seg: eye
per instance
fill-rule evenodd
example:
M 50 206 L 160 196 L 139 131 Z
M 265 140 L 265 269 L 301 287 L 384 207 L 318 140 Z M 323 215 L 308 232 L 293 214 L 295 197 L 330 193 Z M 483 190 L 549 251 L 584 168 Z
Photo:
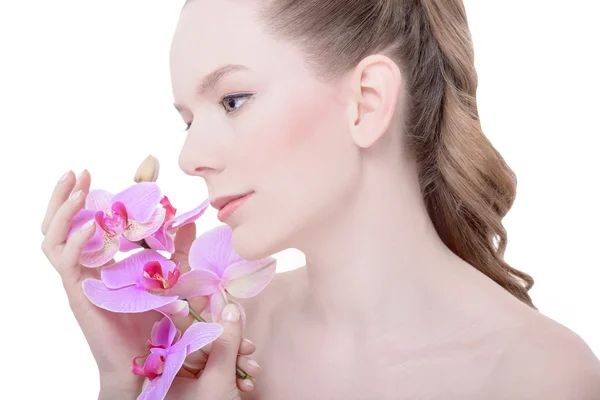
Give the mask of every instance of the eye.
M 238 94 L 226 96 L 221 100 L 220 104 L 224 104 L 223 105 L 228 114 L 234 113 L 238 111 L 241 107 L 253 94 L 245 93 L 247 94 Z M 239 104 L 238 100 L 245 100 L 237 107 L 235 106 Z
M 234 109 L 231 111 L 227 112 L 227 114 L 231 114 L 236 112 L 240 109 L 242 105 L 246 103 L 253 95 L 252 93 L 246 93 L 240 94 L 230 95 L 223 97 L 219 104 L 223 105 L 226 111 L 229 111 L 229 107 Z M 188 131 L 191 127 L 192 123 L 187 123 L 187 125 L 183 132 Z M 238 100 L 245 100 L 240 104 Z

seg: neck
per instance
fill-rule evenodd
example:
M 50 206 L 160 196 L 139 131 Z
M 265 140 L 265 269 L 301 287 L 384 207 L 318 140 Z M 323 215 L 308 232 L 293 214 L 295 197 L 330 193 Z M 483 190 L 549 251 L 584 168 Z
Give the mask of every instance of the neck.
M 402 179 L 396 171 L 384 172 L 378 170 L 376 179 L 362 179 L 362 186 L 353 200 L 346 202 L 334 219 L 318 225 L 318 231 L 305 235 L 307 239 L 299 249 L 306 255 L 308 288 L 304 302 L 304 311 L 327 327 L 349 329 L 359 329 L 361 335 L 369 333 L 364 329 L 382 330 L 383 325 L 414 326 L 428 314 L 434 301 L 442 303 L 454 295 L 453 285 L 464 278 L 465 263 L 448 249 L 438 236 L 428 215 L 420 194 L 416 173 Z

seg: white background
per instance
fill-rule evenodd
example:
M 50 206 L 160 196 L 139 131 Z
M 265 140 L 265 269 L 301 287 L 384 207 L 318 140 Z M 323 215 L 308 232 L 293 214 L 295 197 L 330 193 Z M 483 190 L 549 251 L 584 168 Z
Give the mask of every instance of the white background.
M 129 185 L 139 162 L 152 153 L 161 161 L 160 185 L 180 210 L 188 210 L 207 196 L 202 180 L 186 176 L 177 167 L 177 155 L 185 137 L 184 124 L 173 107 L 168 65 L 169 45 L 183 1 L 147 0 L 106 0 L 93 2 L 77 0 L 1 1 L 0 6 L 0 79 L 1 263 L 1 388 L 11 398 L 46 398 L 91 399 L 97 397 L 98 385 L 95 363 L 70 311 L 58 276 L 40 250 L 40 226 L 52 188 L 65 171 L 90 169 L 94 187 L 117 191 Z M 600 304 L 599 217 L 597 193 L 600 93 L 598 52 L 600 33 L 591 1 L 508 0 L 502 1 L 466 0 L 475 49 L 479 80 L 479 109 L 484 130 L 518 175 L 518 200 L 505 220 L 509 241 L 506 258 L 511 265 L 532 275 L 536 282 L 531 294 L 540 311 L 576 331 L 600 356 Z M 293 249 L 276 255 L 281 272 L 303 264 L 303 255 Z M 212 208 L 201 220 L 199 232 L 219 223 Z M 223 32 L 223 41 L 236 40 L 233 32 Z

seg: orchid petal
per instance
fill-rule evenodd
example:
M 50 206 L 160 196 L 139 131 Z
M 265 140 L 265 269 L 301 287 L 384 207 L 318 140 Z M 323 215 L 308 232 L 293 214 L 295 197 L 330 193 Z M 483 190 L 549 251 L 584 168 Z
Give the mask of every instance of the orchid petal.
M 176 283 L 173 287 L 166 290 L 165 294 L 170 295 L 176 295 L 183 299 L 188 299 L 192 297 L 210 295 L 216 291 L 221 281 L 219 277 L 215 275 L 212 271 L 200 270 L 193 270 L 181 275 Z
M 105 211 L 111 208 L 111 199 L 115 196 L 109 192 L 104 190 L 94 189 L 89 192 L 86 198 L 85 209 L 99 211 Z
M 242 261 L 228 267 L 225 272 L 223 279 L 225 283 L 224 286 L 228 293 L 235 297 L 242 298 L 247 298 L 255 296 L 263 290 L 274 277 L 276 273 L 276 258 L 269 257 L 265 259 L 256 261 Z
M 166 317 L 155 323 L 154 324 L 151 331 L 151 341 L 154 346 L 164 346 L 164 348 L 168 348 L 174 344 L 174 340 L 176 336 L 177 330 L 175 326 L 168 317 Z
M 164 315 L 168 317 L 173 316 L 185 317 L 185 316 L 189 315 L 189 306 L 187 301 L 180 300 L 177 300 L 155 309 L 155 310 L 160 312 Z
M 226 267 L 235 262 L 242 260 L 233 249 L 231 241 L 231 228 L 226 225 L 221 225 L 204 233 L 195 239 L 191 246 L 189 254 L 189 262 L 191 269 L 203 269 L 213 271 L 217 276 L 221 277 Z
M 157 250 L 166 251 L 165 244 L 165 227 L 161 226 L 156 232 L 149 236 L 145 238 L 146 243 L 153 249 Z
M 164 287 L 161 281 L 157 279 L 150 278 L 144 275 L 141 279 L 141 286 L 145 289 L 152 292 L 153 291 L 163 291 Z
M 171 254 L 175 252 L 174 243 L 174 235 L 171 233 L 167 233 L 165 239 L 165 250 Z
M 176 300 L 177 297 L 158 296 L 151 294 L 137 286 L 130 286 L 118 289 L 110 289 L 99 280 L 95 279 L 85 279 L 82 284 L 84 293 L 93 304 L 109 311 L 121 313 L 136 313 L 148 311 L 165 305 Z
M 133 250 L 142 248 L 142 246 L 136 243 L 134 243 L 126 239 L 122 236 L 120 236 L 120 244 L 119 251 L 124 252 L 128 252 Z
M 130 241 L 135 242 L 145 238 L 156 232 L 163 224 L 166 212 L 164 208 L 157 208 L 147 220 L 143 223 L 133 219 L 129 220 L 129 227 L 123 234 L 124 237 Z
M 219 323 L 203 322 L 196 322 L 191 325 L 183 334 L 180 340 L 172 346 L 169 352 L 178 352 L 184 350 L 186 355 L 186 356 L 204 347 L 218 338 L 222 333 L 224 329 Z
M 175 230 L 198 219 L 198 218 L 204 214 L 210 204 L 207 198 L 202 204 L 195 208 L 183 214 L 176 216 L 167 222 L 164 226 L 169 230 Z
M 146 263 L 157 261 L 160 263 L 163 271 L 171 271 L 175 268 L 175 264 L 157 252 L 149 249 L 145 249 L 109 266 L 105 267 L 101 270 L 101 278 L 103 282 L 108 288 L 115 289 L 130 285 L 135 284 L 143 277 L 144 267 Z
M 155 353 L 151 353 L 146 359 L 143 368 L 144 374 L 151 379 L 155 379 L 163 373 L 165 362 L 161 360 L 161 355 Z
M 146 376 L 146 372 L 144 371 L 143 367 L 138 364 L 137 361 L 138 359 L 143 358 L 145 357 L 143 356 L 137 356 L 139 357 L 135 357 L 132 362 L 132 372 L 136 375 L 142 376 Z
M 172 219 L 176 214 L 177 213 L 177 209 L 173 207 L 173 206 L 167 196 L 165 196 L 167 195 L 163 196 L 160 202 L 160 203 L 166 211 L 166 218 L 164 219 L 168 220 Z
M 211 321 L 216 322 L 221 312 L 227 303 L 227 300 L 224 295 L 221 291 L 217 291 L 210 296 L 210 301 Z
M 118 252 L 120 242 L 118 237 L 110 237 L 103 231 L 97 227 L 95 231 L 101 231 L 103 234 L 103 246 L 99 251 L 82 252 L 79 260 L 82 265 L 86 267 L 93 268 L 101 266 L 105 264 L 113 258 Z
M 182 335 L 182 334 L 181 330 L 177 329 L 176 332 L 175 339 L 174 337 L 173 344 L 180 340 L 180 339 Z
M 185 352 L 180 351 L 178 352 L 170 352 L 166 358 L 162 375 L 161 375 L 150 381 L 147 384 L 143 389 L 137 400 L 163 400 L 165 397 L 176 375 L 182 366 L 186 356 Z
M 97 211 L 82 209 L 77 212 L 71 221 L 71 225 L 69 235 L 75 232 L 88 221 L 94 219 L 96 212 Z
M 157 184 L 150 182 L 140 182 L 115 195 L 112 199 L 112 203 L 121 202 L 126 206 L 129 218 L 139 222 L 146 222 L 152 216 L 162 197 L 160 189 Z M 163 210 L 165 208 L 159 207 Z

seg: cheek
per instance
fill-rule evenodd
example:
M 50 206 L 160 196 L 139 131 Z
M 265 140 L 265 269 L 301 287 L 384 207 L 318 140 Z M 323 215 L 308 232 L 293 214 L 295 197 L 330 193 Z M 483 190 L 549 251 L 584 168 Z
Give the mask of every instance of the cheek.
M 290 95 L 280 94 L 269 104 L 261 104 L 261 109 L 268 109 L 268 115 L 257 116 L 242 146 L 244 151 L 239 154 L 241 176 L 247 179 L 250 186 L 257 191 L 256 201 L 249 211 L 252 215 L 252 224 L 243 224 L 234 230 L 233 239 L 236 250 L 245 259 L 257 259 L 280 251 L 290 246 L 289 239 L 297 232 L 312 224 L 315 219 L 327 218 L 329 212 L 353 191 L 358 173 L 358 152 L 348 132 L 344 108 L 332 98 L 315 90 L 301 98 L 294 93 L 295 102 L 289 102 Z
M 276 182 L 290 193 L 306 190 L 322 181 L 338 167 L 345 163 L 344 157 L 348 155 L 349 144 L 344 126 L 344 119 L 339 110 L 333 107 L 326 97 L 315 97 L 299 99 L 285 107 L 281 107 L 280 112 L 272 117 L 268 123 L 268 128 L 264 133 L 262 153 L 268 161 L 265 166 L 263 183 Z
M 278 110 L 264 123 L 265 129 L 257 133 L 258 138 L 252 147 L 256 153 L 247 155 L 262 164 L 254 172 L 252 179 L 258 176 L 257 191 L 261 190 L 261 210 L 269 213 L 271 220 L 276 212 L 278 220 L 292 227 L 303 222 L 313 214 L 329 207 L 350 190 L 349 186 L 355 180 L 358 156 L 357 150 L 348 132 L 346 115 L 342 105 L 334 99 L 334 95 L 315 91 L 314 95 L 308 94 L 292 103 L 281 102 L 272 108 Z

